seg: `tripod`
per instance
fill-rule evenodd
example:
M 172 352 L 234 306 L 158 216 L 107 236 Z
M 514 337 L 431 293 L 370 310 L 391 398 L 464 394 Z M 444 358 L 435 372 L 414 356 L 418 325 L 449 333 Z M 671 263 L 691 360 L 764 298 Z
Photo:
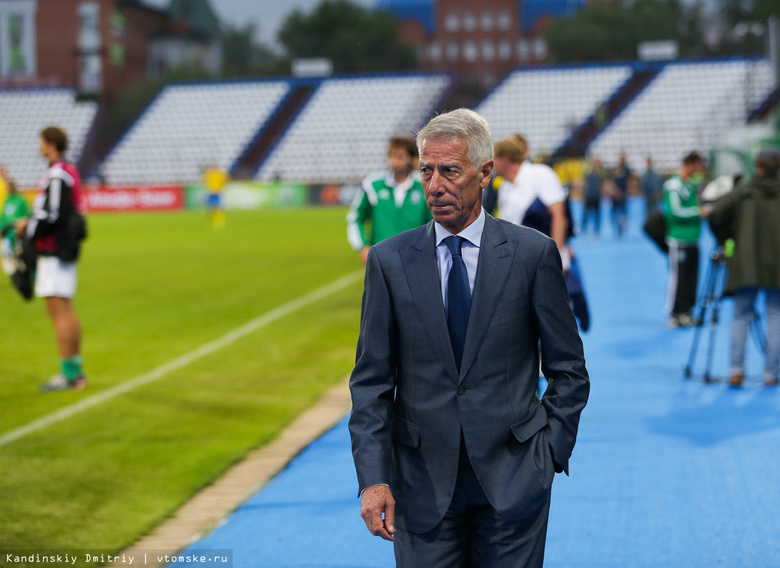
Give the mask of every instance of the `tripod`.
M 685 377 L 689 379 L 692 375 L 692 367 L 695 360 L 702 329 L 705 323 L 709 323 L 709 338 L 706 359 L 706 365 L 703 377 L 705 383 L 714 383 L 719 381 L 710 375 L 710 372 L 715 343 L 715 337 L 720 318 L 719 309 L 728 275 L 728 259 L 721 246 L 711 254 L 707 275 L 704 295 L 700 302 L 698 315 L 695 319 L 695 332 L 687 364 L 684 370 Z M 764 350 L 765 341 L 760 326 L 760 317 L 754 309 L 750 330 L 760 350 Z

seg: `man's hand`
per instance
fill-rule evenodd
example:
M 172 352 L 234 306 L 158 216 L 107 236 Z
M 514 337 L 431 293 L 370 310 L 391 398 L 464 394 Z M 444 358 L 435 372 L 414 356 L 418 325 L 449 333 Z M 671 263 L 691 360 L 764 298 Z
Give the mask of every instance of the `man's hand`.
M 27 219 L 22 219 L 17 221 L 16 221 L 14 225 L 15 227 L 17 236 L 22 237 L 26 229 L 28 221 Z
M 374 535 L 389 541 L 393 541 L 393 535 L 396 531 L 394 524 L 394 516 L 395 502 L 389 487 L 384 485 L 374 485 L 365 489 L 362 494 L 361 515 L 369 531 Z

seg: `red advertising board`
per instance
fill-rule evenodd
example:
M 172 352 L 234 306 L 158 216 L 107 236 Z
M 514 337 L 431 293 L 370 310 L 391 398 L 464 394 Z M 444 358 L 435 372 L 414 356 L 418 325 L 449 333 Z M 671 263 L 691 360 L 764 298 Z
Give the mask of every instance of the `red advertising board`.
M 182 186 L 104 186 L 100 187 L 88 186 L 85 189 L 88 211 L 117 211 L 140 210 L 175 210 L 184 208 L 184 191 Z

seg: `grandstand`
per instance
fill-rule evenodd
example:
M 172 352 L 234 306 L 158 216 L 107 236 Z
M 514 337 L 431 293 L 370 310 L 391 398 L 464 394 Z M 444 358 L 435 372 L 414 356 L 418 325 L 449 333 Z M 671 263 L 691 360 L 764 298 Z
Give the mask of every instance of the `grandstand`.
M 405 75 L 335 78 L 324 80 L 300 114 L 259 169 L 257 177 L 262 180 L 278 179 L 309 183 L 358 181 L 371 172 L 385 167 L 387 140 L 394 135 L 412 135 L 434 112 L 452 81 L 447 75 Z
M 528 138 L 532 154 L 551 154 L 557 150 L 579 125 L 623 85 L 633 75 L 630 65 L 592 66 L 521 69 L 514 71 L 474 109 L 488 120 L 495 140 L 499 140 L 520 132 Z
M 592 144 L 589 153 L 608 163 L 615 163 L 621 152 L 625 152 L 630 167 L 640 171 L 644 169 L 645 158 L 650 155 L 658 168 L 669 171 L 677 168 L 684 154 L 692 150 L 698 150 L 706 155 L 713 147 L 717 146 L 730 129 L 744 124 L 751 111 L 768 97 L 772 90 L 772 77 L 768 60 L 748 60 L 704 61 L 673 63 L 667 65 L 655 80 L 630 103 Z
M 108 183 L 188 183 L 199 181 L 203 167 L 214 164 L 228 170 L 257 135 L 291 89 L 288 81 L 219 82 L 190 84 L 173 84 L 163 89 L 108 156 L 101 167 L 101 173 Z
M 46 164 L 38 152 L 39 134 L 42 129 L 48 126 L 59 126 L 67 132 L 70 140 L 69 159 L 78 160 L 98 109 L 97 102 L 77 102 L 75 91 L 63 88 L 13 89 L 0 90 L 0 164 L 7 167 L 9 176 L 21 188 L 36 187 L 43 174 Z
M 199 182 L 203 168 L 213 163 L 241 177 L 312 184 L 353 183 L 385 165 L 386 140 L 393 135 L 413 134 L 433 113 L 440 111 L 454 81 L 444 74 L 416 73 L 406 74 L 351 76 L 301 80 L 291 79 L 175 83 L 164 87 L 101 161 L 98 170 L 107 184 L 185 184 Z M 694 148 L 706 154 L 769 102 L 773 89 L 771 67 L 766 59 L 721 59 L 652 64 L 560 66 L 515 70 L 474 108 L 489 121 L 496 141 L 519 131 L 528 137 L 532 155 L 568 152 L 574 156 L 585 150 L 612 165 L 624 151 L 632 168 L 642 172 L 646 156 L 652 156 L 660 170 L 676 169 L 682 155 Z M 15 89 L 0 90 L 0 160 L 20 187 L 36 186 L 45 165 L 37 154 L 37 133 L 49 124 L 62 126 L 73 140 L 69 158 L 77 162 L 99 110 L 96 102 L 77 102 L 72 89 Z

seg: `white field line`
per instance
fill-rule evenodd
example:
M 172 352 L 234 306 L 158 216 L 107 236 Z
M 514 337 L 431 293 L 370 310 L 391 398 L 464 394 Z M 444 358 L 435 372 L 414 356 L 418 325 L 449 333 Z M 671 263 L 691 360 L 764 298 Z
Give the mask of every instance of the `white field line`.
M 136 377 L 42 417 L 0 435 L 0 448 L 26 436 L 77 414 L 139 387 L 150 383 L 166 375 L 231 344 L 249 334 L 281 318 L 343 289 L 355 282 L 365 273 L 361 270 L 345 276 L 323 287 L 280 306 L 250 321 L 215 340 L 201 346 L 192 351 Z

